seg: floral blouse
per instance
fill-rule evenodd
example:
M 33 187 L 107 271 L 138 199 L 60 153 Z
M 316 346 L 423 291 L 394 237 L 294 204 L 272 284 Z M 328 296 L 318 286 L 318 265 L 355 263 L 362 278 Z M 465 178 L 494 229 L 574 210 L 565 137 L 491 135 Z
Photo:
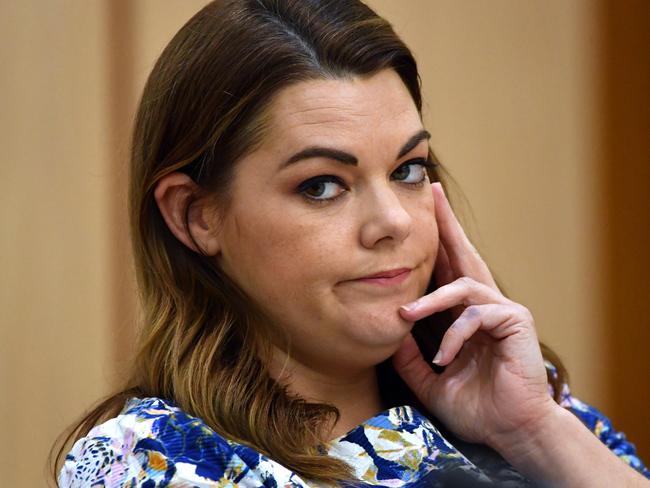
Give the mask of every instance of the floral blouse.
M 187 414 L 165 399 L 151 398 L 131 398 L 118 416 L 95 427 L 84 437 L 77 441 L 67 456 L 58 479 L 60 487 L 140 487 L 144 488 L 179 487 L 302 487 L 319 486 L 251 448 L 224 438 L 217 434 L 200 419 Z M 353 468 L 357 481 L 349 486 L 417 487 L 480 486 L 524 487 L 534 485 L 514 469 L 495 451 L 486 446 L 464 443 L 410 406 L 401 406 L 385 410 L 328 444 L 328 455 L 344 460 Z M 650 479 L 650 472 L 636 455 L 635 446 L 627 440 L 624 434 L 614 430 L 609 419 L 598 410 L 573 397 L 565 383 L 562 392 L 561 406 L 570 410 L 604 443 L 625 462 Z M 552 375 L 556 374 L 552 364 L 545 362 Z

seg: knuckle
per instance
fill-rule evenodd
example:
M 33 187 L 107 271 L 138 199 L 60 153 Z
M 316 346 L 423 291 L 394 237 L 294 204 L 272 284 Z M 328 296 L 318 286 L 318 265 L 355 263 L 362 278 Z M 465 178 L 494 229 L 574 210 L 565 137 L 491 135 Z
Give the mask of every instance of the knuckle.
M 528 308 L 520 304 L 516 304 L 516 310 L 517 314 L 530 321 L 532 321 L 532 314 Z
M 464 286 L 465 286 L 473 288 L 475 287 L 476 283 L 473 279 L 467 276 L 463 276 L 458 279 L 458 282 Z
M 478 317 L 480 314 L 480 310 L 478 306 L 476 305 L 471 305 L 467 307 L 466 307 L 462 314 L 465 319 L 472 319 Z

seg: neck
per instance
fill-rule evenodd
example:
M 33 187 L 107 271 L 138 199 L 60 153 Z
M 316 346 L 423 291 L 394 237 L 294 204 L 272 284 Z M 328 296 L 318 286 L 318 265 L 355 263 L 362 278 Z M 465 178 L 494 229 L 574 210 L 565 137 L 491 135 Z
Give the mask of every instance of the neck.
M 317 403 L 326 403 L 334 406 L 338 409 L 340 416 L 338 421 L 324 437 L 329 440 L 333 439 L 345 434 L 364 421 L 374 416 L 383 409 L 379 393 L 376 370 L 374 366 L 363 369 L 349 370 L 342 372 L 325 371 L 308 365 L 293 358 L 288 359 L 285 353 L 276 349 L 270 370 L 271 376 L 280 383 L 287 386 L 289 393 L 298 396 L 307 401 Z

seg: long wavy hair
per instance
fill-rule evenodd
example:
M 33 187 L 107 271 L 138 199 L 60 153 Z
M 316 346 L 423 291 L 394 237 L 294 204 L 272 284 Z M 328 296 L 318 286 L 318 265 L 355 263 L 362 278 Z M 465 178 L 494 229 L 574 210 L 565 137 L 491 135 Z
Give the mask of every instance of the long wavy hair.
M 215 0 L 204 7 L 181 28 L 161 54 L 147 80 L 137 112 L 131 146 L 129 202 L 131 238 L 143 318 L 131 374 L 121 389 L 103 400 L 62 435 L 52 451 L 51 468 L 55 478 L 69 444 L 84 435 L 100 421 L 117 415 L 129 397 L 157 396 L 172 402 L 186 412 L 200 418 L 220 435 L 252 447 L 309 480 L 332 483 L 351 478 L 351 469 L 343 461 L 322 455 L 322 431 L 339 417 L 333 405 L 310 403 L 292 396 L 271 378 L 267 369 L 270 339 L 266 335 L 268 320 L 254 302 L 208 257 L 189 249 L 173 236 L 164 221 L 154 198 L 154 190 L 160 179 L 177 170 L 186 173 L 226 212 L 230 201 L 230 184 L 237 161 L 256 148 L 266 135 L 269 101 L 287 86 L 310 79 L 340 79 L 369 76 L 383 69 L 394 69 L 407 88 L 421 116 L 421 82 L 414 57 L 389 24 L 359 0 Z M 438 313 L 417 322 L 413 331 L 425 356 L 432 356 L 452 319 L 449 313 Z M 419 404 L 387 361 L 377 366 L 381 392 L 385 405 Z M 449 195 L 450 176 L 429 148 L 429 158 L 436 166 L 428 172 L 431 181 L 440 181 Z M 542 344 L 543 356 L 557 367 L 560 375 L 548 378 L 557 395 L 566 373 L 559 358 Z M 432 277 L 427 293 L 437 287 Z

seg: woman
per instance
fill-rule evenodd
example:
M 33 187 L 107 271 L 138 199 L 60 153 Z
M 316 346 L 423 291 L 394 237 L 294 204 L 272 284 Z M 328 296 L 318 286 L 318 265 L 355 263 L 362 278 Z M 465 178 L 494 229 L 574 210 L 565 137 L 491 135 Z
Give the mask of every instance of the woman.
M 145 318 L 133 374 L 124 390 L 104 401 L 77 426 L 75 443 L 58 475 L 60 486 L 310 486 L 338 484 L 395 486 L 472 486 L 495 483 L 501 486 L 648 486 L 649 474 L 623 435 L 615 432 L 602 413 L 570 396 L 560 361 L 538 342 L 530 311 L 505 297 L 457 221 L 443 191 L 440 167 L 428 145 L 429 134 L 422 125 L 419 79 L 415 59 L 386 22 L 357 0 L 243 0 L 211 2 L 190 20 L 167 46 L 148 79 L 137 115 L 133 141 L 130 200 L 133 246 Z

